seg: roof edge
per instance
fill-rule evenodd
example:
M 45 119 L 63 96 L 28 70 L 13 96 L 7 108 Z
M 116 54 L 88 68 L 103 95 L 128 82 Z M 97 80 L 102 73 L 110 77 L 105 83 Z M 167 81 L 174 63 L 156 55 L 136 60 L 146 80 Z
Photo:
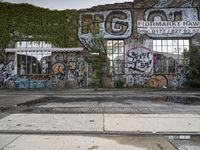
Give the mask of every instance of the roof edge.
M 6 47 L 5 52 L 10 52 L 25 51 L 43 51 L 58 52 L 81 52 L 85 49 L 81 47 L 76 47 L 78 48 L 7 48 Z

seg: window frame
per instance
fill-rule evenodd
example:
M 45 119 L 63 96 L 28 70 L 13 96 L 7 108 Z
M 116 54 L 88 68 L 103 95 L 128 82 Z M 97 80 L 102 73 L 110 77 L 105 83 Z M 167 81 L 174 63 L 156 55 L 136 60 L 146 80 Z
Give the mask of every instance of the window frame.
M 20 41 L 16 42 L 16 48 L 20 50 L 17 50 L 16 52 L 16 56 L 17 64 L 16 62 L 17 70 L 17 74 L 24 75 L 47 75 L 51 74 L 51 68 L 52 56 L 52 52 L 49 50 L 43 50 L 43 48 L 51 48 L 54 46 L 50 43 L 48 43 L 44 41 L 28 41 L 22 40 L 24 41 Z M 43 65 L 45 65 L 46 67 L 46 63 L 47 64 L 46 73 L 43 73 Z M 43 64 L 43 62 L 46 58 L 45 64 Z M 36 49 L 37 50 L 32 50 L 32 49 Z M 25 62 L 25 64 L 22 63 Z M 18 58 L 19 57 L 21 58 Z
M 107 53 L 109 60 L 110 64 L 109 68 L 110 66 L 110 72 L 113 76 L 118 75 L 123 75 L 125 72 L 125 62 L 124 64 L 125 60 L 125 43 L 124 39 L 110 39 L 108 40 L 107 41 L 107 49 L 110 49 L 111 51 L 110 53 L 108 50 L 108 55 Z M 119 65 L 121 62 L 123 66 L 117 65 L 116 65 L 119 61 Z M 109 46 L 108 42 L 111 42 Z M 113 43 L 117 43 L 116 45 Z M 123 42 L 122 43 L 122 44 L 119 43 Z M 120 50 L 121 49 L 123 50 Z M 115 50 L 117 51 L 114 51 Z
M 184 52 L 184 49 L 188 50 L 189 52 L 190 48 L 190 40 L 192 39 L 175 38 L 177 39 L 172 38 L 170 39 L 153 39 L 153 50 L 154 58 L 156 54 L 165 57 L 166 60 L 169 59 L 170 58 L 174 59 L 175 65 L 174 63 L 175 69 L 174 73 L 179 73 L 179 67 L 183 65 L 182 60 L 183 62 L 183 57 L 182 53 Z M 163 60 L 161 66 L 162 64 L 162 71 L 158 72 L 153 71 L 155 72 L 153 73 L 164 73 L 171 74 L 169 67 L 169 61 L 165 67 L 163 62 L 166 61 L 164 60 Z M 164 49 L 165 51 L 162 50 Z
M 52 56 L 52 52 L 44 50 L 40 50 L 36 51 L 37 50 L 32 50 L 24 51 L 26 50 L 16 51 L 16 56 L 17 64 L 16 62 L 17 68 L 17 74 L 24 75 L 47 75 L 51 74 L 51 68 Z M 45 65 L 47 64 L 49 66 L 45 69 L 47 70 L 44 74 L 43 69 L 43 65 Z M 41 57 L 39 60 L 37 57 L 39 54 Z M 46 60 L 46 63 L 44 64 L 43 63 L 43 59 Z M 33 66 L 37 67 L 35 68 L 35 70 Z M 29 63 L 30 61 L 30 65 Z M 23 67 L 25 68 L 22 68 Z

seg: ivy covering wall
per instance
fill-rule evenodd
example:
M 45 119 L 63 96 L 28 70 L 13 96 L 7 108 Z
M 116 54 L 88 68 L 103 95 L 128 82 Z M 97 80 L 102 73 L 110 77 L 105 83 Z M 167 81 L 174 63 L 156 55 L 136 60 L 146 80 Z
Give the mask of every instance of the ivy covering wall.
M 77 26 L 78 18 L 79 14 L 77 10 L 64 10 L 62 11 L 45 9 L 28 4 L 15 4 L 0 2 L 0 49 L 4 49 L 7 47 L 14 47 L 14 43 L 17 41 L 25 40 L 42 41 L 49 42 L 58 47 L 78 47 Z

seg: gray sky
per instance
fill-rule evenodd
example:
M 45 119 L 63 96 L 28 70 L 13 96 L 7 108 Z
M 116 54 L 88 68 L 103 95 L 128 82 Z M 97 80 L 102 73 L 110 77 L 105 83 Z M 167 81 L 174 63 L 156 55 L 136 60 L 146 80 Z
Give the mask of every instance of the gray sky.
M 0 1 L 16 3 L 29 3 L 38 6 L 46 8 L 62 10 L 67 9 L 74 9 L 89 8 L 93 6 L 104 4 L 109 4 L 121 2 L 133 2 L 133 0 L 0 0 Z

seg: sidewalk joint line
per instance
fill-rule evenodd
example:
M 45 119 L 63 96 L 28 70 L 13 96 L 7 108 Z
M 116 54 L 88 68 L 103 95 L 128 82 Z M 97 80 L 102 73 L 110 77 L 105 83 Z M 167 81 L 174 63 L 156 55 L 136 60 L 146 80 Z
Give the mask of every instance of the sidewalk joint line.
M 2 150 L 12 143 L 20 137 L 23 135 L 19 135 L 11 141 L 3 147 L 0 149 L 1 150 Z

